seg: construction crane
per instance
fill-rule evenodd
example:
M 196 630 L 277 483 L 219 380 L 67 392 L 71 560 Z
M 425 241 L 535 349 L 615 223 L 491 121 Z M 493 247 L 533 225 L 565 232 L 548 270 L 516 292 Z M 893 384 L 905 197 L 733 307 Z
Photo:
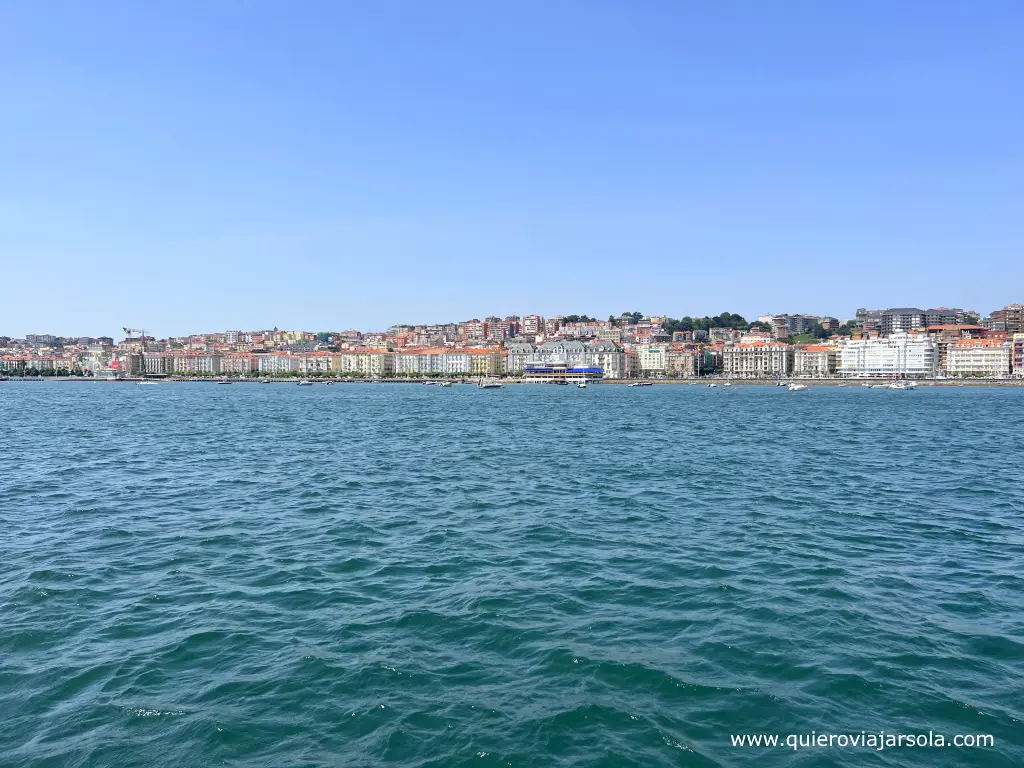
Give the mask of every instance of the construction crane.
M 133 329 L 124 326 L 123 330 L 127 336 L 127 341 L 132 342 L 132 334 L 139 334 L 143 353 L 146 351 L 146 331 Z
M 123 330 L 127 336 L 127 340 L 129 344 L 133 341 L 132 334 L 139 334 L 141 345 L 141 353 L 130 352 L 128 356 L 129 371 L 129 375 L 145 375 L 146 369 L 145 364 L 146 342 L 146 334 L 145 330 L 140 330 L 124 327 Z

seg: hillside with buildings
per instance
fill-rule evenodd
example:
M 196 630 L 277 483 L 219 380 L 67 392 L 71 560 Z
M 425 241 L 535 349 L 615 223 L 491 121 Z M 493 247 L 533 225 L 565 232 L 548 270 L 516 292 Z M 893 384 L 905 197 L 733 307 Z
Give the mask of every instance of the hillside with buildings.
M 686 378 L 713 375 L 746 379 L 790 377 L 1024 378 L 1024 304 L 1010 304 L 982 318 L 971 310 L 940 308 L 859 309 L 853 319 L 801 314 L 767 314 L 751 322 L 736 313 L 704 318 L 648 316 L 636 311 L 601 320 L 583 315 L 554 316 L 515 315 L 427 325 L 395 325 L 383 331 L 344 330 L 340 331 L 233 330 L 159 339 L 126 327 L 124 339 L 29 334 L 24 338 L 0 337 L 0 373 L 6 376 L 157 377 L 343 377 L 368 378 L 477 377 L 503 376 L 548 381 L 567 370 L 585 371 L 587 379 Z

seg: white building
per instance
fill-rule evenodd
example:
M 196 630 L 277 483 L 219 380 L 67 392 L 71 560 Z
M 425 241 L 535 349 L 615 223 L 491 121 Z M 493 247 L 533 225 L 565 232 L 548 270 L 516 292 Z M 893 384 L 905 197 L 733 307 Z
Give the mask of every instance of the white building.
M 637 347 L 638 360 L 640 371 L 640 376 L 645 377 L 665 376 L 667 369 L 667 358 L 668 346 L 664 345 L 646 345 Z
M 838 374 L 845 376 L 896 376 L 929 377 L 938 373 L 938 346 L 935 340 L 926 336 L 898 332 L 884 338 L 845 339 L 841 342 L 838 353 Z
M 792 371 L 794 354 L 792 345 L 776 343 L 755 342 L 726 344 L 722 350 L 723 372 L 727 377 L 746 378 L 757 378 L 788 375 Z
M 812 346 L 797 347 L 794 352 L 794 361 L 793 372 L 795 376 L 821 378 L 835 375 L 837 360 L 836 348 L 823 345 L 810 345 Z
M 292 355 L 285 353 L 273 353 L 267 354 L 256 355 L 259 374 L 274 374 L 289 373 L 298 369 L 296 360 Z
M 995 377 L 1008 375 L 1011 370 L 1011 343 L 1000 339 L 980 338 L 963 338 L 949 345 L 946 362 L 948 373 L 952 376 L 988 376 Z
M 474 364 L 472 355 L 467 350 L 453 350 L 445 348 L 429 348 L 425 349 L 409 349 L 396 353 L 396 362 L 395 367 L 396 373 L 403 375 L 468 375 L 473 373 Z
M 597 340 L 588 342 L 559 340 L 536 345 L 524 343 L 512 343 L 508 345 L 508 353 L 505 364 L 508 375 L 518 375 L 522 373 L 526 362 L 541 363 L 564 363 L 571 367 L 600 367 L 604 372 L 605 377 L 617 379 L 628 377 L 630 371 L 625 353 L 615 342 L 608 340 Z
M 330 373 L 332 366 L 332 355 L 328 352 L 315 352 L 297 356 L 297 369 L 304 374 L 319 374 Z
M 143 358 L 144 373 L 149 374 L 165 375 L 173 373 L 173 365 L 174 359 L 172 356 L 160 353 L 144 353 Z

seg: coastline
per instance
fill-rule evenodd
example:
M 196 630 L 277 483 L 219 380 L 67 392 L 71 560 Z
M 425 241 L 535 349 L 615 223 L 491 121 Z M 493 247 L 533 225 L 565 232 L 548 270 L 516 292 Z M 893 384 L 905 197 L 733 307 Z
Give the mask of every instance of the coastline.
M 681 379 L 606 379 L 590 385 L 627 385 L 642 381 L 653 386 L 704 386 L 715 384 L 720 387 L 727 383 L 731 386 L 767 386 L 774 387 L 780 382 L 796 382 L 810 386 L 832 386 L 859 387 L 863 384 L 891 384 L 893 379 L 884 378 L 830 379 L 793 378 L 777 379 L 731 379 L 708 377 Z M 172 377 L 157 379 L 147 379 L 136 377 L 112 380 L 86 377 L 12 377 L 5 380 L 0 380 L 0 384 L 10 383 L 71 382 L 112 384 L 165 383 L 200 383 L 217 384 L 225 381 L 232 384 L 297 384 L 301 378 L 273 378 L 266 380 L 256 378 Z M 920 386 L 959 387 L 1023 387 L 1023 379 L 964 379 L 912 380 Z M 312 378 L 313 384 L 438 384 L 442 379 L 425 378 L 403 379 Z M 552 385 L 509 378 L 499 380 L 506 385 L 543 386 Z M 456 385 L 476 383 L 473 379 L 453 380 Z

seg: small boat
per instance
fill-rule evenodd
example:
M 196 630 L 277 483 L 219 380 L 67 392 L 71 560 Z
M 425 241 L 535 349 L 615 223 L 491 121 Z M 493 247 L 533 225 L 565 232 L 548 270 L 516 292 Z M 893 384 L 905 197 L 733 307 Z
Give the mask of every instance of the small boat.
M 845 383 L 839 383 L 837 386 L 840 388 L 847 387 L 847 384 Z
M 706 386 L 709 388 L 714 388 L 718 387 L 718 384 L 714 383 L 710 383 Z
M 437 386 L 439 382 L 431 381 L 426 381 L 422 383 L 425 386 Z
M 445 382 L 440 382 L 439 386 L 442 387 L 453 387 L 455 383 L 448 381 L 443 381 Z
M 808 389 L 808 385 L 799 383 L 790 383 L 788 386 L 788 391 L 802 391 Z
M 268 379 L 263 379 L 258 383 L 265 384 L 270 384 L 272 380 Z
M 481 378 L 477 384 L 477 389 L 498 389 L 503 387 L 503 384 L 501 382 L 494 380 L 485 380 Z
M 234 383 L 228 380 L 219 380 L 215 383 L 222 385 L 226 385 Z
M 780 381 L 776 383 L 777 388 L 778 387 L 785 387 L 787 383 Z
M 588 385 L 584 382 L 581 382 L 577 384 L 578 389 L 579 388 L 586 388 L 587 386 Z
M 296 384 L 299 386 L 313 386 L 313 382 L 308 380 L 301 380 Z
M 652 382 L 634 382 L 627 385 L 629 387 L 643 387 L 652 386 Z
M 729 382 L 725 382 L 723 385 L 723 387 L 731 387 L 733 383 Z
M 889 384 L 887 388 L 894 390 L 903 390 L 912 389 L 913 387 L 909 386 L 903 382 L 894 382 Z
M 138 384 L 136 385 L 157 385 L 158 383 L 159 382 L 151 381 L 140 381 L 136 383 Z

